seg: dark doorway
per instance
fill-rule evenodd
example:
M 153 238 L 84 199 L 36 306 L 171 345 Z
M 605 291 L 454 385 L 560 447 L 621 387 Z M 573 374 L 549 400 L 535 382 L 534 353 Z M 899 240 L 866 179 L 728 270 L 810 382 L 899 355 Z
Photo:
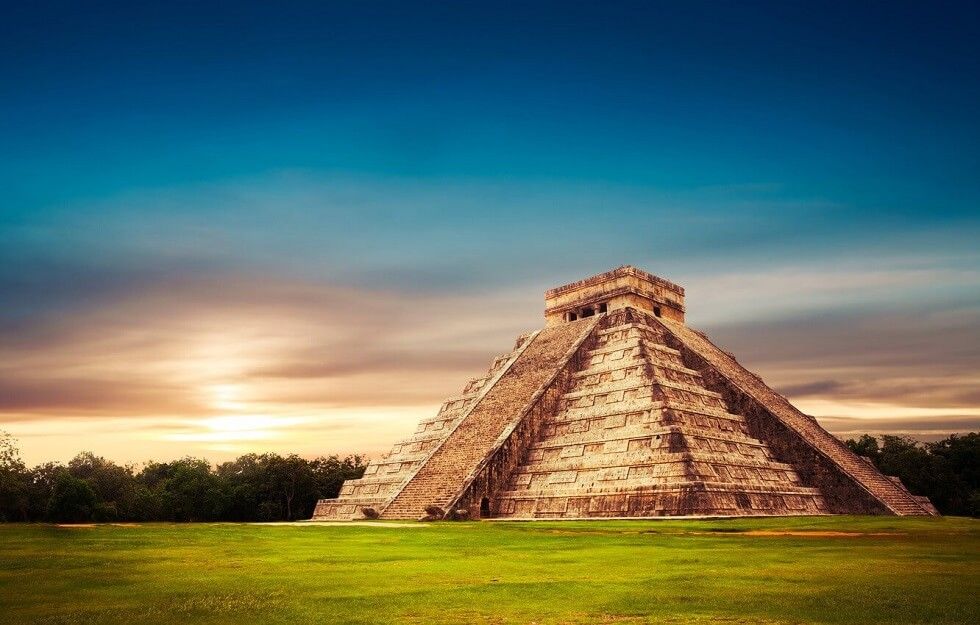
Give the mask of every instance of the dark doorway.
M 489 498 L 485 497 L 481 499 L 480 510 L 480 514 L 481 518 L 488 518 L 490 515 L 490 502 Z
M 654 315 L 658 318 L 662 316 L 661 308 L 659 306 L 655 306 L 657 307 L 654 307 Z

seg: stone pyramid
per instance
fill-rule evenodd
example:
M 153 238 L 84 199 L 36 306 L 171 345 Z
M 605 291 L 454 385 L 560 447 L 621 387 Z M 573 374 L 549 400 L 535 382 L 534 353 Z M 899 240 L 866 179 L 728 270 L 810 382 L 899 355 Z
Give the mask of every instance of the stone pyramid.
M 313 520 L 473 518 L 610 518 L 679 515 L 715 516 L 832 514 L 936 514 L 927 499 L 911 495 L 898 481 L 883 475 L 707 339 L 684 324 L 684 289 L 629 265 L 546 292 L 545 328 L 519 338 L 511 351 L 494 359 L 486 375 L 469 381 L 461 394 L 446 401 L 435 417 L 422 421 L 412 436 L 396 444 L 388 455 L 370 463 L 362 479 L 345 482 L 338 499 L 319 501 Z

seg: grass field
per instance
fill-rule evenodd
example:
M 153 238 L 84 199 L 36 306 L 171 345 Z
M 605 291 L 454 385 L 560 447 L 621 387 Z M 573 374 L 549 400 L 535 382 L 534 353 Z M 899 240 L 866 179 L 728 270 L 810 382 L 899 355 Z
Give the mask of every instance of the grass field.
M 706 521 L 645 521 L 342 525 L 245 525 L 239 524 L 64 527 L 0 525 L 0 622 L 23 624 L 293 623 L 454 623 L 727 623 L 980 623 L 980 522 L 964 519 L 822 518 Z

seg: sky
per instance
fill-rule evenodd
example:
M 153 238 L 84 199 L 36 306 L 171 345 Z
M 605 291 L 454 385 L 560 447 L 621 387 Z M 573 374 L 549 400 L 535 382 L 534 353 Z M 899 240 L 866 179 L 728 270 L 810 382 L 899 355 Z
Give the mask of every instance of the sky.
M 688 320 L 835 434 L 898 433 L 925 439 L 980 429 L 980 13 L 977 3 L 643 2 L 63 3 L 39 1 L 8 6 L 0 23 L 0 428 L 14 434 L 28 463 L 67 459 L 85 449 L 124 463 L 193 455 L 218 461 L 248 452 L 379 455 L 511 347 L 517 335 L 543 325 L 543 290 L 629 263 L 678 283 L 687 289 Z

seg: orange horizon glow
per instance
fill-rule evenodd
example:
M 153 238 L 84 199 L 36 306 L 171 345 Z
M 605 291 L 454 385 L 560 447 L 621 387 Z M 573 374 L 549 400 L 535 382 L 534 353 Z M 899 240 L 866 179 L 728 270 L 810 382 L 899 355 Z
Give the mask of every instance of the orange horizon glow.
M 188 455 L 222 461 L 249 452 L 295 453 L 307 457 L 355 454 L 376 456 L 413 431 L 418 420 L 434 414 L 444 399 L 459 392 L 469 378 L 482 374 L 495 354 L 505 352 L 517 335 L 540 324 L 538 303 L 518 289 L 480 295 L 430 297 L 298 283 L 280 283 L 262 288 L 225 281 L 216 292 L 201 284 L 167 285 L 167 296 L 151 291 L 44 330 L 54 340 L 47 346 L 6 347 L 5 385 L 19 392 L 7 396 L 0 426 L 17 437 L 27 462 L 64 461 L 85 450 L 122 462 L 165 460 Z M 970 370 L 918 366 L 934 356 L 927 351 L 905 364 L 882 347 L 876 356 L 853 346 L 865 329 L 840 324 L 823 327 L 747 320 L 736 326 L 722 326 L 713 337 L 833 432 L 846 436 L 867 432 L 908 434 L 922 439 L 978 428 L 980 405 L 968 401 L 976 380 Z M 894 323 L 880 325 L 883 344 L 891 344 Z M 692 325 L 698 326 L 698 290 L 693 288 Z

